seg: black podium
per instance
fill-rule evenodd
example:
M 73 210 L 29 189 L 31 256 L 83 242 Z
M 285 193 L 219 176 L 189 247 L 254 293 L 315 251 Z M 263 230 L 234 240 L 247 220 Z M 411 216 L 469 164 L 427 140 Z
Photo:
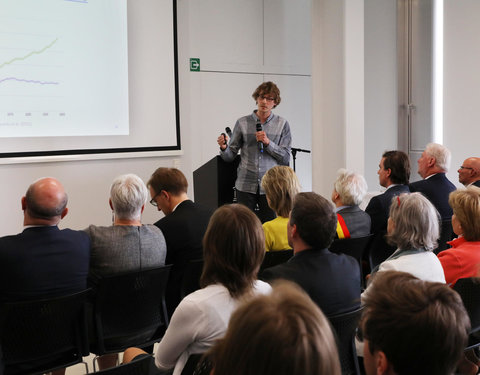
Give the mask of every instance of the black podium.
M 234 188 L 237 172 L 237 168 L 240 161 L 240 156 L 236 157 L 233 162 L 225 162 L 220 156 L 216 156 L 193 172 L 194 190 L 195 202 L 210 208 L 215 209 L 224 204 L 233 203 L 234 193 Z

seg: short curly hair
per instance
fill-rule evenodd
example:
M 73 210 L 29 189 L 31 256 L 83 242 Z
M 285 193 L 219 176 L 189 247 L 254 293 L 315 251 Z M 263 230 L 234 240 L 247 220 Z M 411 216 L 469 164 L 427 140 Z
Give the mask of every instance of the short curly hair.
M 274 108 L 279 105 L 281 101 L 280 92 L 279 88 L 277 87 L 275 83 L 269 81 L 263 83 L 259 86 L 256 89 L 252 95 L 252 96 L 256 102 L 258 98 L 258 97 L 262 95 L 270 95 L 274 98 L 275 104 Z

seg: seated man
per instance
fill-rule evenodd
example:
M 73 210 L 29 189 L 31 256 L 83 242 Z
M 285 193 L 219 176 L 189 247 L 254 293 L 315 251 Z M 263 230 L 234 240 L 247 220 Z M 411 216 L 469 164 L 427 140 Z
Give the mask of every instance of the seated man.
M 408 184 L 410 175 L 410 164 L 408 155 L 401 151 L 387 151 L 382 156 L 379 166 L 378 172 L 380 185 L 386 188 L 385 192 L 379 195 L 372 197 L 365 210 L 370 215 L 372 222 L 371 232 L 375 234 L 378 234 L 383 236 L 386 232 L 390 206 L 392 202 L 392 198 L 401 194 L 409 192 Z
M 364 364 L 367 375 L 395 374 L 400 375 L 423 375 L 427 374 L 444 375 L 453 374 L 457 364 L 463 356 L 463 350 L 466 345 L 470 322 L 459 295 L 444 284 L 422 281 L 408 273 L 393 271 L 385 271 L 377 274 L 373 281 L 371 292 L 364 300 L 365 306 L 360 326 L 364 342 Z
M 337 220 L 331 203 L 320 195 L 312 192 L 300 193 L 295 197 L 288 225 L 288 239 L 295 255 L 286 263 L 266 269 L 261 273 L 261 279 L 271 282 L 276 279 L 285 279 L 295 282 L 302 287 L 327 316 L 352 310 L 358 307 L 360 303 L 360 270 L 357 261 L 352 257 L 342 254 L 331 253 L 328 249 L 335 234 Z
M 24 229 L 21 233 L 0 238 L 0 302 L 15 302 L 60 296 L 70 294 L 84 290 L 87 286 L 87 276 L 89 267 L 90 243 L 88 236 L 84 232 L 67 229 L 60 230 L 57 225 L 68 214 L 67 201 L 67 196 L 61 183 L 53 178 L 42 178 L 30 185 L 25 195 L 21 200 L 21 205 L 24 215 Z M 53 372 L 55 374 L 64 374 L 66 369 L 60 369 Z M 29 371 L 22 365 L 22 371 Z M 38 363 L 30 363 L 32 367 Z
M 370 234 L 371 224 L 371 217 L 359 207 L 368 189 L 366 181 L 362 175 L 344 169 L 340 169 L 336 180 L 334 184 L 334 188 L 332 194 L 332 200 L 336 207 L 335 211 L 337 214 L 337 228 L 335 238 L 353 238 L 366 236 Z
M 429 199 L 438 211 L 442 220 L 450 220 L 452 215 L 452 210 L 448 203 L 449 194 L 456 189 L 455 185 L 445 176 L 450 166 L 451 157 L 451 153 L 445 146 L 435 143 L 429 143 L 418 160 L 418 172 L 423 179 L 412 183 L 409 186 L 411 192 L 419 192 Z
M 457 171 L 459 175 L 458 178 L 460 183 L 462 183 L 466 187 L 472 185 L 480 187 L 480 158 L 476 157 L 470 157 L 465 160 Z
M 0 238 L 0 303 L 51 297 L 64 295 L 77 292 L 87 288 L 87 276 L 89 267 L 90 243 L 88 236 L 84 232 L 67 229 L 60 230 L 57 225 L 68 213 L 67 202 L 67 196 L 61 183 L 53 178 L 42 178 L 33 183 L 28 189 L 25 196 L 21 200 L 21 204 L 24 215 L 24 230 L 19 234 Z
M 203 259 L 203 253 L 202 242 L 212 211 L 190 200 L 187 195 L 188 183 L 183 173 L 178 169 L 161 167 L 154 172 L 147 184 L 150 190 L 151 199 L 150 203 L 166 215 L 154 224 L 160 229 L 165 237 L 167 247 L 166 264 L 172 264 L 166 292 L 166 300 L 168 313 L 170 317 L 180 301 L 181 282 L 184 274 L 184 269 L 190 260 Z

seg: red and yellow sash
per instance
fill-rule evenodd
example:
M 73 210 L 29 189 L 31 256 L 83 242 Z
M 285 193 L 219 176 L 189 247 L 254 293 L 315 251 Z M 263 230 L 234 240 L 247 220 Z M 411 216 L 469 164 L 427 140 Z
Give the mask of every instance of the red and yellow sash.
M 338 213 L 337 214 L 337 234 L 339 239 L 350 238 L 350 234 L 348 229 L 342 216 Z

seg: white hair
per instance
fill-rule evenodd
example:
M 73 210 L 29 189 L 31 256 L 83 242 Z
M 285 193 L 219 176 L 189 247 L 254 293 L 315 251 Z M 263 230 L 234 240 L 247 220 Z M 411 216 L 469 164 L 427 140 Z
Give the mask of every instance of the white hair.
M 435 158 L 435 165 L 446 172 L 449 170 L 451 161 L 451 153 L 449 149 L 444 146 L 440 144 L 434 143 L 428 143 L 425 149 L 425 153 Z
M 127 174 L 116 177 L 111 186 L 110 191 L 110 197 L 115 215 L 120 219 L 133 220 L 139 220 L 141 217 L 141 212 L 142 206 L 147 202 L 148 191 L 144 182 L 135 174 Z
M 348 205 L 359 205 L 362 201 L 364 197 L 367 192 L 368 187 L 365 178 L 361 175 L 351 171 L 342 168 L 338 170 L 337 174 L 337 178 L 334 184 L 334 190 L 338 193 L 343 204 Z
M 391 203 L 389 215 L 394 224 L 393 232 L 388 235 L 387 239 L 396 246 L 401 249 L 407 249 L 411 248 L 418 249 L 423 248 L 430 251 L 437 247 L 437 240 L 439 236 L 439 223 L 440 217 L 438 212 L 431 202 L 420 193 L 417 192 L 413 193 L 405 193 L 393 198 Z

